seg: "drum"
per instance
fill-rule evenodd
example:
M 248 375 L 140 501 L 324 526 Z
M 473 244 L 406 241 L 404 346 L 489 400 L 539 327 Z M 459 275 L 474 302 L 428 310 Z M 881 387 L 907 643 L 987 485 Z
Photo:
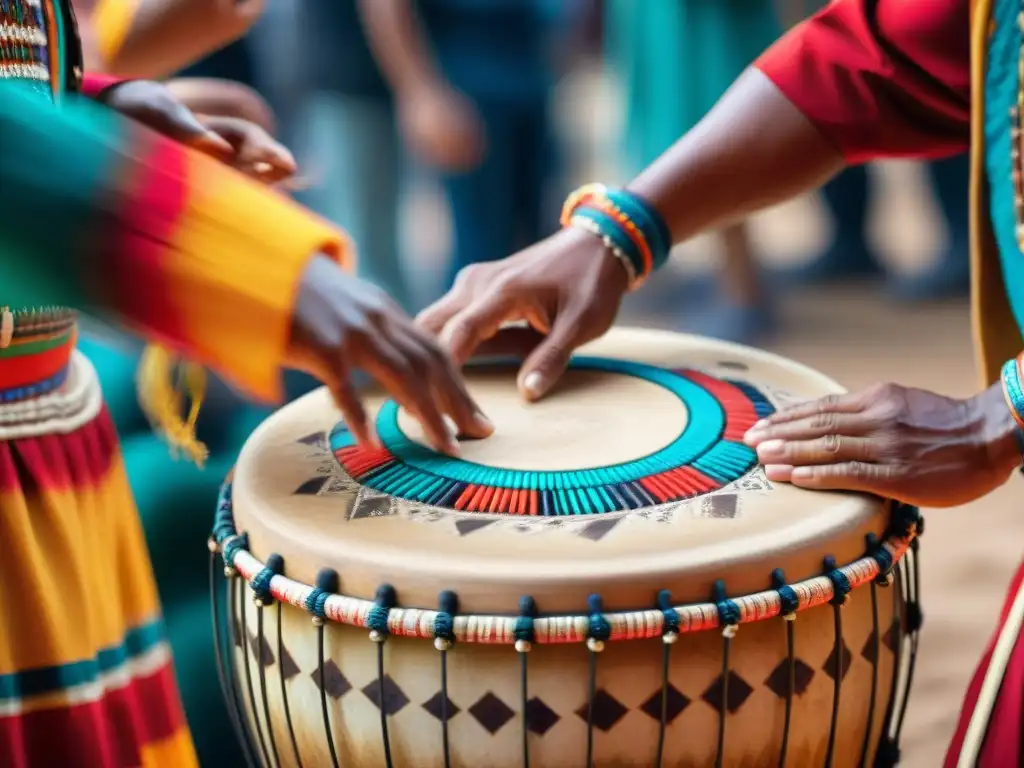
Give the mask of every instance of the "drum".
M 808 368 L 756 350 L 687 336 L 617 329 L 579 351 L 558 390 L 541 402 L 527 405 L 515 390 L 515 366 L 499 362 L 468 368 L 466 381 L 497 429 L 490 439 L 461 442 L 461 459 L 440 456 L 425 446 L 417 423 L 382 395 L 369 395 L 380 447 L 358 447 L 324 391 L 317 391 L 275 413 L 250 437 L 223 492 L 211 541 L 211 573 L 225 692 L 252 762 L 266 766 L 364 766 L 493 768 L 611 766 L 858 766 L 894 764 L 918 631 L 916 544 L 920 523 L 916 510 L 868 496 L 805 491 L 769 482 L 742 438 L 747 429 L 781 405 L 842 390 L 835 382 Z

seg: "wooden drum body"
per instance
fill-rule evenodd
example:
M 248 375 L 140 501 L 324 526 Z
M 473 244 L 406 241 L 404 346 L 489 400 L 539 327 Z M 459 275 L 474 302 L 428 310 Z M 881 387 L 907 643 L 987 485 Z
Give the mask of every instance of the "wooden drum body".
M 420 442 L 418 427 L 383 396 L 369 397 L 382 449 L 358 448 L 323 390 L 277 412 L 252 435 L 223 494 L 211 543 L 211 574 L 226 695 L 254 763 L 270 766 L 364 766 L 493 768 L 611 766 L 858 766 L 894 764 L 919 624 L 916 591 L 917 511 L 855 494 L 813 493 L 768 482 L 742 437 L 749 426 L 781 405 L 842 390 L 836 383 L 800 365 L 747 348 L 672 334 L 619 329 L 580 351 L 561 388 L 542 403 L 524 404 L 515 390 L 513 367 L 470 368 L 466 379 L 497 430 L 491 439 L 462 443 L 462 460 L 438 456 Z

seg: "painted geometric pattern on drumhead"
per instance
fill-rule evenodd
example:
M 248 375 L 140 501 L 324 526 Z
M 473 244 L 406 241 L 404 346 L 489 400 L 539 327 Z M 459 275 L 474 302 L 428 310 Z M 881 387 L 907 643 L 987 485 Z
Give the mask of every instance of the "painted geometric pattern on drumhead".
M 447 697 L 441 687 L 437 653 L 430 645 L 401 640 L 387 647 L 384 679 L 377 677 L 376 648 L 359 629 L 328 627 L 323 682 L 317 664 L 313 629 L 304 613 L 286 606 L 281 658 L 304 758 L 323 752 L 323 734 L 318 691 L 325 685 L 339 749 L 352 750 L 375 765 L 379 760 L 379 716 L 382 706 L 391 723 L 393 743 L 414 742 L 420 755 L 436 752 L 444 702 L 457 754 L 466 746 L 465 738 L 493 755 L 486 739 L 511 746 L 508 761 L 496 760 L 499 766 L 514 764 L 523 714 L 539 757 L 545 740 L 555 739 L 560 756 L 590 718 L 602 752 L 625 739 L 634 745 L 634 759 L 622 765 L 640 765 L 636 757 L 652 744 L 661 716 L 664 690 L 665 718 L 672 750 L 704 749 L 722 703 L 721 638 L 714 633 L 686 636 L 675 646 L 668 684 L 663 690 L 660 668 L 661 645 L 608 644 L 598 666 L 598 686 L 591 702 L 585 687 L 586 655 L 570 647 L 552 646 L 532 660 L 529 694 L 524 707 L 518 684 L 518 658 L 498 648 L 474 646 L 450 653 Z M 726 708 L 731 719 L 730 740 L 775 740 L 788 682 L 783 621 L 746 625 L 733 642 Z M 872 734 L 879 737 L 899 635 L 892 602 L 899 593 L 878 593 L 882 635 L 877 641 L 871 625 L 871 599 L 860 589 L 844 612 L 847 618 L 840 646 L 843 660 L 843 738 L 859 746 L 865 732 L 872 669 L 876 670 L 878 687 Z M 830 712 L 836 649 L 830 629 L 832 608 L 826 605 L 798 619 L 795 664 L 795 724 L 791 756 L 802 764 L 798 757 L 817 758 L 800 750 L 801 738 L 819 742 Z M 278 659 L 268 646 L 276 640 L 278 609 L 268 610 L 263 651 L 253 631 L 255 608 L 246 600 L 249 657 L 254 666 L 259 658 L 276 688 Z
M 669 524 L 679 518 L 731 519 L 740 517 L 746 497 L 769 493 L 773 488 L 760 465 L 729 485 L 698 498 L 663 504 L 630 511 L 628 515 L 576 516 L 555 517 L 503 515 L 484 515 L 477 513 L 461 513 L 397 499 L 355 482 L 342 468 L 330 451 L 327 432 L 307 434 L 297 442 L 306 449 L 305 459 L 310 462 L 310 476 L 294 489 L 294 495 L 335 496 L 343 499 L 346 518 L 350 520 L 365 520 L 382 517 L 400 516 L 412 522 L 446 525 L 456 535 L 464 537 L 485 529 L 498 529 L 517 534 L 536 534 L 556 529 L 596 543 L 623 525 L 649 523 Z
M 662 387 L 678 397 L 689 414 L 675 439 L 655 452 L 618 464 L 574 470 L 528 471 L 489 466 L 441 455 L 407 436 L 399 425 L 397 403 L 388 400 L 377 413 L 376 428 L 381 448 L 361 447 L 343 422 L 329 434 L 329 448 L 349 478 L 362 486 L 407 502 L 454 511 L 532 517 L 572 517 L 642 509 L 711 494 L 747 477 L 757 465 L 756 453 L 743 443 L 743 435 L 754 423 L 775 411 L 767 396 L 748 382 L 718 378 L 697 370 L 664 368 L 633 362 L 600 358 L 577 358 L 571 368 L 631 376 Z M 715 501 L 705 509 L 712 516 L 729 516 L 727 501 Z

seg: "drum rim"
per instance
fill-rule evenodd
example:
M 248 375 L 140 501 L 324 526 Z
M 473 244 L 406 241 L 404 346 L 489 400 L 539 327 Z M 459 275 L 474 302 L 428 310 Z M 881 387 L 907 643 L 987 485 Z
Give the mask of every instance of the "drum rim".
M 681 634 L 720 628 L 731 636 L 739 625 L 779 617 L 792 621 L 799 612 L 827 604 L 843 605 L 851 591 L 872 581 L 883 587 L 892 583 L 892 572 L 920 534 L 923 522 L 918 508 L 894 502 L 891 528 L 883 539 L 868 534 L 866 555 L 846 565 L 840 565 L 826 557 L 822 575 L 787 584 L 780 569 L 772 572 L 773 589 L 727 598 L 722 581 L 717 583 L 710 602 L 674 605 L 667 591 L 660 592 L 651 608 L 602 613 L 600 597 L 592 594 L 588 610 L 577 613 L 538 614 L 531 597 L 520 598 L 520 616 L 510 614 L 456 613 L 452 608 L 452 592 L 444 591 L 439 597 L 439 609 L 398 606 L 392 586 L 382 583 L 375 602 L 299 582 L 284 575 L 282 558 L 272 554 L 263 562 L 248 551 L 248 536 L 234 527 L 231 475 L 221 487 L 212 535 L 208 543 L 210 552 L 223 558 L 226 575 L 245 578 L 260 605 L 280 601 L 309 612 L 314 623 L 331 622 L 370 629 L 371 638 L 379 642 L 389 635 L 449 642 L 507 645 L 538 644 L 586 643 L 593 648 L 595 642 L 661 638 L 671 643 Z M 337 573 L 325 568 L 326 582 L 337 581 Z

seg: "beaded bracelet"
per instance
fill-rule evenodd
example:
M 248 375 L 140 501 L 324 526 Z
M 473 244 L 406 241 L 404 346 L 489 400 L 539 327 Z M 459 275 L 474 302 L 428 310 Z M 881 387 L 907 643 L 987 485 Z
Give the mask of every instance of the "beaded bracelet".
M 1022 458 L 1024 458 L 1024 387 L 1022 387 L 1022 358 L 1024 358 L 1024 351 L 1017 358 L 1009 360 L 1003 365 L 1001 378 L 1003 393 L 1007 404 L 1018 428 L 1016 434 Z
M 626 190 L 609 188 L 600 184 L 588 184 L 576 190 L 567 197 L 561 213 L 561 226 L 582 228 L 601 238 L 606 246 L 623 265 L 627 272 L 631 289 L 637 289 L 649 275 L 667 261 L 671 246 L 671 234 L 662 217 L 646 200 Z

